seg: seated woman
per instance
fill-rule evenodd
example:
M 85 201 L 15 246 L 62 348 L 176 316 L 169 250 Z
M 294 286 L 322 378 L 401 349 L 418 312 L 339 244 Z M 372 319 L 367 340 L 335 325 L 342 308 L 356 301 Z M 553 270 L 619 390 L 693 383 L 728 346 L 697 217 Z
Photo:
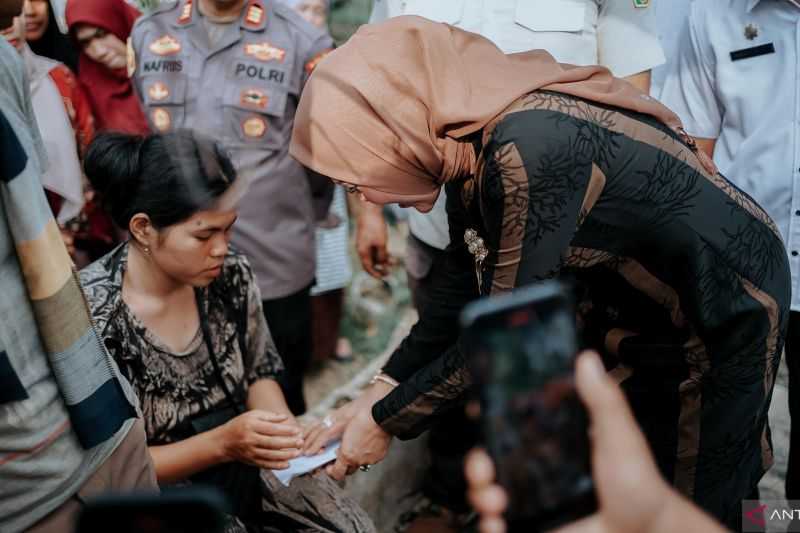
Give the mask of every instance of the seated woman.
M 230 233 L 237 216 L 235 205 L 241 186 L 230 161 L 215 144 L 186 131 L 145 137 L 103 133 L 90 146 L 85 162 L 86 173 L 119 226 L 128 229 L 132 239 L 80 273 L 97 326 L 107 346 L 138 395 L 156 473 L 161 484 L 201 482 L 216 485 L 227 494 L 233 506 L 236 530 L 263 530 L 268 525 L 280 531 L 375 531 L 367 515 L 324 474 L 296 478 L 287 489 L 280 484 L 270 470 L 288 468 L 288 461 L 297 457 L 302 446 L 301 432 L 274 378 L 283 368 L 262 313 L 260 294 L 247 259 L 228 248 Z
M 328 470 L 337 477 L 383 458 L 392 436 L 415 437 L 467 389 L 472 381 L 458 346 L 458 314 L 467 302 L 569 272 L 587 286 L 589 298 L 583 307 L 588 331 L 596 331 L 594 345 L 604 350 L 654 451 L 662 474 L 682 492 L 733 528 L 741 518 L 740 501 L 750 496 L 773 460 L 767 415 L 789 315 L 790 277 L 787 255 L 776 226 L 754 201 L 721 176 L 681 128 L 678 118 L 661 104 L 599 67 L 560 66 L 544 50 L 506 56 L 480 36 L 414 17 L 402 17 L 364 28 L 319 64 L 303 92 L 296 119 L 291 152 L 304 165 L 344 183 L 370 201 L 413 206 L 423 212 L 431 209 L 442 185 L 447 188 L 451 241 L 441 275 L 432 284 L 432 303 L 365 395 L 308 433 L 308 452 L 343 432 L 339 458 Z

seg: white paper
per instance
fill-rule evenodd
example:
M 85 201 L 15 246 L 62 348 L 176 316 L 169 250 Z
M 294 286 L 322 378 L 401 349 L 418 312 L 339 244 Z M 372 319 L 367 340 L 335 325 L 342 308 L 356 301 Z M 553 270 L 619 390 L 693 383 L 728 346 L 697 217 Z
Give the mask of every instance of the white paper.
M 340 445 L 339 440 L 327 446 L 323 452 L 317 455 L 308 457 L 302 456 L 289 461 L 289 468 L 281 470 L 273 470 L 272 472 L 281 483 L 287 487 L 289 486 L 291 481 L 294 477 L 302 475 L 312 471 L 336 459 L 336 453 Z

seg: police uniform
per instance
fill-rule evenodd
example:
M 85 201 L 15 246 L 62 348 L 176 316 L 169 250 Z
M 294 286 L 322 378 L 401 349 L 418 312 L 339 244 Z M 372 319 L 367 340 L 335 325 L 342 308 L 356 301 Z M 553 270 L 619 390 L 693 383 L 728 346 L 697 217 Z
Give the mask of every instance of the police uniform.
M 327 34 L 309 24 L 282 3 L 269 0 L 247 0 L 239 19 L 226 24 L 215 23 L 198 11 L 198 0 L 182 0 L 165 4 L 136 22 L 130 40 L 129 70 L 151 126 L 154 132 L 166 132 L 187 127 L 219 141 L 229 151 L 241 179 L 249 180 L 249 189 L 241 202 L 232 241 L 248 257 L 256 275 L 276 345 L 286 359 L 287 377 L 297 387 L 304 365 L 306 348 L 284 339 L 284 327 L 293 329 L 292 339 L 310 346 L 309 336 L 310 310 L 306 313 L 308 294 L 315 272 L 313 185 L 303 167 L 287 154 L 300 91 L 311 72 L 333 45 Z M 302 392 L 285 390 L 291 408 L 302 411 Z M 284 310 L 277 317 L 269 316 L 276 303 Z M 287 318 L 287 309 L 297 313 Z
M 790 0 L 706 0 L 692 2 L 688 23 L 682 35 L 678 59 L 674 60 L 661 94 L 662 101 L 680 116 L 688 133 L 697 138 L 716 139 L 714 159 L 722 174 L 753 197 L 769 214 L 778 226 L 788 250 L 792 279 L 792 296 L 789 332 L 786 341 L 786 360 L 789 371 L 789 408 L 793 419 L 800 417 L 800 36 L 800 6 Z M 800 423 L 794 423 L 792 429 L 786 485 L 787 499 L 800 499 Z

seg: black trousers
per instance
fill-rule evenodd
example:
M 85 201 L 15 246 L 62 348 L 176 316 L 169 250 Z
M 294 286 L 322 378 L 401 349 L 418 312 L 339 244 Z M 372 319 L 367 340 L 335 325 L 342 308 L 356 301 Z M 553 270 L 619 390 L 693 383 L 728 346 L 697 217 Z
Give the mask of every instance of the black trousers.
M 792 311 L 790 315 L 789 326 L 785 346 L 785 356 L 789 375 L 788 400 L 791 423 L 789 454 L 785 485 L 787 499 L 800 499 L 800 312 Z
M 307 410 L 303 390 L 303 378 L 311 360 L 312 354 L 312 320 L 310 286 L 283 298 L 262 301 L 263 311 L 277 349 L 283 360 L 285 370 L 278 379 L 286 399 L 288 406 L 294 415 L 301 415 Z

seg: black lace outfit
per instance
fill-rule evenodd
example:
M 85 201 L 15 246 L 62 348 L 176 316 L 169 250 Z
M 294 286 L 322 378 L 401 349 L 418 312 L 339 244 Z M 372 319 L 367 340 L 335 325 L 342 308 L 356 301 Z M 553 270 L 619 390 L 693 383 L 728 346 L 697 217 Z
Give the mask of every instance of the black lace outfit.
M 386 430 L 404 439 L 418 435 L 459 398 L 471 382 L 458 346 L 458 313 L 468 301 L 557 276 L 570 276 L 582 290 L 579 306 L 587 343 L 603 352 L 606 333 L 616 327 L 637 334 L 622 341 L 617 353 L 604 353 L 608 368 L 618 378 L 653 449 L 662 473 L 680 490 L 725 523 L 736 524 L 741 517 L 740 501 L 749 495 L 773 461 L 767 414 L 789 317 L 790 275 L 786 252 L 775 225 L 755 201 L 718 174 L 712 176 L 702 167 L 693 151 L 679 136 L 650 117 L 548 91 L 536 91 L 520 99 L 482 131 L 477 176 L 447 185 L 451 241 L 427 309 L 384 369 L 403 384 L 373 408 L 373 416 Z M 476 276 L 475 258 L 463 243 L 466 229 L 474 229 L 489 251 Z

